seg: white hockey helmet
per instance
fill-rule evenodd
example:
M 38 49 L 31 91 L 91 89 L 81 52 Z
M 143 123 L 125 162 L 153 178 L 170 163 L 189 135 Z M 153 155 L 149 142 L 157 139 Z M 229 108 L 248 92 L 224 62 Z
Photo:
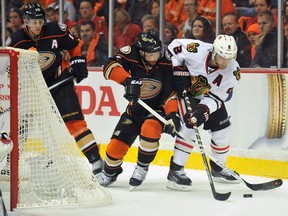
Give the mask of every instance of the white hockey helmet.
M 216 54 L 226 59 L 236 59 L 237 53 L 237 45 L 235 40 L 233 36 L 227 35 L 218 35 L 214 41 L 213 44 L 213 49 L 212 56 L 213 60 Z

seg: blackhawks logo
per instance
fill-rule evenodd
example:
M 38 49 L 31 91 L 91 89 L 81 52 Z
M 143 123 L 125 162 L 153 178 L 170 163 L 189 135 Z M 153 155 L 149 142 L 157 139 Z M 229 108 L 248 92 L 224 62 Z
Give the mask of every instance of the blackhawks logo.
M 193 96 L 198 96 L 203 94 L 207 94 L 210 90 L 211 89 L 211 85 L 208 82 L 207 78 L 201 75 L 197 76 L 193 76 L 192 78 L 192 82 L 191 93 Z
M 240 81 L 241 75 L 240 69 L 238 66 L 237 68 L 234 72 L 233 70 L 233 74 L 239 82 L 239 79 Z
M 199 43 L 191 43 L 189 45 L 188 43 L 186 50 L 187 48 L 188 53 L 189 52 L 197 53 L 198 51 L 197 47 L 199 47 Z

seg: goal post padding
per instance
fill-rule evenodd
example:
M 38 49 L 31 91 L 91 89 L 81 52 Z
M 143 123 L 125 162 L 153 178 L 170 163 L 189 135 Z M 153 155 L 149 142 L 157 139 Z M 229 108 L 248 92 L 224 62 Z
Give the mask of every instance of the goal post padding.
M 15 208 L 74 204 L 85 205 L 95 205 L 111 202 L 111 194 L 96 182 L 92 180 L 91 166 L 81 152 L 74 139 L 69 133 L 62 119 L 44 80 L 38 61 L 39 57 L 38 52 L 18 49 L 6 48 L 0 50 L 0 61 L 4 62 L 0 68 L 0 87 L 0 109 L 1 113 L 4 117 L 5 129 L 10 133 L 14 146 L 11 155 L 11 171 L 10 175 L 11 191 L 11 209 Z

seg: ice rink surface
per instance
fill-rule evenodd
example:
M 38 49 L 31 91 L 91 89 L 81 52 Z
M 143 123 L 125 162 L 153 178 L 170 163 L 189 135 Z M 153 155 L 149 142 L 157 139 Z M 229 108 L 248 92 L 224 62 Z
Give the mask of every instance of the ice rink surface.
M 186 170 L 193 182 L 193 189 L 189 192 L 174 191 L 166 188 L 168 167 L 158 166 L 151 166 L 145 181 L 141 186 L 130 192 L 128 181 L 134 170 L 134 164 L 130 163 L 124 163 L 123 166 L 124 171 L 118 178 L 117 182 L 107 187 L 113 198 L 112 203 L 103 206 L 93 207 L 68 208 L 60 207 L 39 208 L 20 210 L 13 213 L 9 212 L 8 215 L 29 216 L 124 216 L 180 216 L 184 215 L 203 216 L 283 216 L 287 215 L 288 209 L 288 180 L 284 181 L 281 187 L 273 190 L 265 191 L 252 191 L 243 184 L 225 184 L 215 183 L 216 191 L 221 193 L 230 191 L 233 193 L 227 201 L 218 201 L 213 198 L 208 179 L 205 171 Z M 240 175 L 248 182 L 253 183 L 261 183 L 272 179 Z M 4 191 L 3 194 L 6 205 L 9 209 L 8 193 Z M 244 198 L 242 194 L 252 194 L 253 198 Z

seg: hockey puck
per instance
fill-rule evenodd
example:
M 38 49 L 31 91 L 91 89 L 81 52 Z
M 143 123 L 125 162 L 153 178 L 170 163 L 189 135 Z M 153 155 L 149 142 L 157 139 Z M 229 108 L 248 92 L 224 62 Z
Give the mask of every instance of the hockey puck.
M 246 198 L 252 198 L 254 196 L 251 194 L 243 194 L 243 197 Z

